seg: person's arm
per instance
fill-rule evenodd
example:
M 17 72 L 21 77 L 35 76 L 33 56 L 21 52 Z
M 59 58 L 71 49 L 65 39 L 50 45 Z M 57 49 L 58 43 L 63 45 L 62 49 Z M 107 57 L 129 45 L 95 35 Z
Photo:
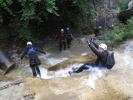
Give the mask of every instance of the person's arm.
M 101 54 L 91 43 L 89 44 L 88 45 L 93 52 L 98 56 L 102 55 Z
M 23 58 L 27 53 L 27 47 L 22 54 L 21 57 L 22 60 Z
M 74 37 L 72 33 L 71 34 L 71 38 L 74 39 Z
M 55 40 L 57 41 L 59 37 L 58 33 L 57 35 L 56 33 Z
M 97 44 L 93 41 L 92 40 L 93 45 L 98 49 L 99 45 Z
M 37 50 L 38 52 L 46 54 L 46 52 L 40 49 L 36 48 L 36 52 Z

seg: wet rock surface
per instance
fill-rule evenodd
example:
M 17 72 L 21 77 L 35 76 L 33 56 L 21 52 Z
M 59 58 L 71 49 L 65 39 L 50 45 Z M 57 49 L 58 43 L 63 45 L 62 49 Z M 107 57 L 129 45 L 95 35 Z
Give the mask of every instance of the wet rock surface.
M 97 12 L 96 15 L 96 28 L 99 29 L 108 29 L 113 27 L 115 23 L 117 23 L 118 20 L 117 17 L 118 10 L 117 12 L 118 8 L 118 5 L 117 0 L 104 0 L 96 2 L 95 0 L 94 0 L 95 8 Z

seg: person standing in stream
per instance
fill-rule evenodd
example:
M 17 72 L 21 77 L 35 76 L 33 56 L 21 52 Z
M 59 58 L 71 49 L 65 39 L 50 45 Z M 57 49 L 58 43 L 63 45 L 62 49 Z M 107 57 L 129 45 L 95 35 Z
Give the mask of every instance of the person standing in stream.
M 71 31 L 69 27 L 67 27 L 64 33 L 66 34 L 64 35 L 66 39 L 67 48 L 70 49 L 71 47 L 71 43 L 73 39 L 73 36 Z
M 64 29 L 60 29 L 60 31 L 57 36 L 56 39 L 58 39 L 59 43 L 59 51 L 66 50 L 66 39 L 64 35 Z
M 36 51 L 37 53 L 37 51 L 42 53 L 47 54 L 45 52 L 34 47 L 33 46 L 31 41 L 29 41 L 28 40 L 27 45 L 24 51 L 21 56 L 21 61 L 25 55 L 28 54 L 29 58 L 30 67 L 32 70 L 33 76 L 36 77 L 37 77 L 37 73 L 41 78 L 40 68 L 39 70 L 39 65 L 41 65 L 41 62 L 37 55 Z

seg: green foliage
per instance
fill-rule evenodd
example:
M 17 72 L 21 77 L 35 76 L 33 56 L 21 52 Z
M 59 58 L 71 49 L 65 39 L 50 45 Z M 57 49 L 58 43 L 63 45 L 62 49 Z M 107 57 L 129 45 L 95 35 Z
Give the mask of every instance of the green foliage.
M 129 19 L 126 25 L 121 23 L 116 24 L 113 29 L 114 30 L 112 30 L 105 32 L 105 40 L 107 44 L 112 46 L 115 45 L 116 45 L 122 42 L 127 40 L 128 39 L 133 38 L 133 18 L 132 18 L 130 19 Z
M 8 7 L 13 3 L 12 0 L 0 0 L 0 6 L 10 14 L 13 15 L 13 14 L 10 8 Z
M 128 5 L 128 4 L 130 0 L 118 0 L 118 6 L 119 6 L 121 10 L 123 10 L 127 9 Z
M 47 13 L 52 13 L 56 15 L 58 15 L 57 11 L 56 13 L 57 7 L 55 5 L 55 0 L 29 0 L 31 1 L 25 0 L 19 0 L 19 2 L 20 2 L 23 9 L 22 10 L 23 14 L 22 12 L 21 20 L 25 20 L 34 19 L 36 18 L 41 19 L 41 17 L 39 15 L 47 16 Z M 39 7 L 39 10 L 37 10 L 37 7 Z
M 92 25 L 90 26 L 94 27 L 96 22 L 95 23 L 96 14 L 96 10 L 94 6 L 96 5 L 93 4 L 93 0 L 74 0 L 73 3 L 74 4 L 77 6 L 78 6 L 79 9 L 82 16 L 84 16 L 82 20 L 81 21 L 81 22 L 79 22 L 81 26 L 80 25 L 81 29 L 83 27 L 87 27 L 85 26 Z M 82 23 L 82 26 L 81 24 Z
M 5 42 L 7 41 L 7 37 L 10 35 L 6 32 L 5 27 L 4 29 L 1 25 L 0 30 L 0 47 L 3 47 Z
M 52 28 L 54 31 L 53 27 L 55 28 L 66 25 L 70 25 L 75 27 L 80 30 L 88 25 L 95 26 L 95 20 L 96 13 L 93 1 L 95 0 L 0 0 L 0 12 L 1 10 L 0 19 L 0 31 L 1 31 L 0 35 L 3 40 L 8 39 L 12 39 L 12 41 L 23 40 L 33 39 L 36 35 L 37 34 L 46 35 L 43 33 L 45 28 L 47 29 L 45 30 Z M 51 27 L 54 23 L 55 26 Z M 100 0 L 96 0 L 97 3 Z
M 27 40 L 31 40 L 32 39 L 31 34 L 27 28 L 22 28 L 18 31 L 20 32 L 19 37 L 20 39 Z
M 0 23 L 2 27 L 6 27 L 4 29 L 8 28 L 9 32 L 10 35 L 8 35 L 9 37 L 3 35 L 5 34 L 1 32 L 0 35 L 3 38 L 10 38 L 10 36 L 14 36 L 13 40 L 20 40 L 18 39 L 24 40 L 31 39 L 32 34 L 29 28 L 30 22 L 30 21 L 35 19 L 39 22 L 45 22 L 45 21 L 47 18 L 48 14 L 58 15 L 57 10 L 58 10 L 56 6 L 55 5 L 55 0 L 0 0 L 0 7 L 1 13 L 5 13 L 0 16 Z

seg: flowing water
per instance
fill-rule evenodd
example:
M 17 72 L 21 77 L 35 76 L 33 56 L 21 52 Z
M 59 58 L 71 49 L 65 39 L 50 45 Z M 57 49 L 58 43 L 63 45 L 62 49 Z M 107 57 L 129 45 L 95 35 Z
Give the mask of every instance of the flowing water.
M 74 71 L 71 69 L 74 69 L 72 68 L 77 69 L 83 65 L 83 63 L 75 63 L 73 64 L 69 64 L 71 65 L 67 66 L 67 68 L 62 69 L 55 71 L 51 71 L 49 72 L 46 68 L 40 67 L 41 73 L 42 74 L 41 78 L 46 79 L 56 78 L 61 77 L 71 77 L 69 73 L 70 72 Z M 83 81 L 82 84 L 87 85 L 94 89 L 95 89 L 95 85 L 96 81 L 100 78 L 106 73 L 108 72 L 108 70 L 103 68 L 104 69 L 94 68 L 91 67 L 85 72 L 88 73 L 88 78 Z M 55 58 L 47 58 L 46 63 L 49 65 L 55 65 L 62 62 L 63 61 L 68 60 L 68 58 L 59 58 L 61 59 Z M 82 53 L 81 56 L 87 55 L 86 51 L 85 53 Z M 44 58 L 46 59 L 45 56 Z
M 0 49 L 0 59 L 1 63 L 3 63 L 7 68 L 11 66 L 12 64 L 10 60 L 9 62 L 9 60 Z
M 67 73 L 73 69 L 71 68 L 77 68 L 83 65 L 85 63 L 78 62 L 78 61 L 74 63 L 67 62 L 70 64 L 66 64 L 67 59 L 68 60 L 73 60 L 73 58 L 69 59 L 71 58 L 67 56 L 56 57 L 49 53 L 46 56 L 42 55 L 38 56 L 44 61 L 40 67 L 41 72 L 42 76 L 40 80 L 40 78 L 26 78 L 28 76 L 28 77 L 32 76 L 31 71 L 31 70 L 27 64 L 28 64 L 27 59 L 25 62 L 22 68 L 22 66 L 8 74 L 7 77 L 10 76 L 15 77 L 15 75 L 22 77 L 22 74 L 26 79 L 24 84 L 19 85 L 21 86 L 16 86 L 0 91 L 0 100 L 15 100 L 19 99 L 26 100 L 133 100 L 133 77 L 132 79 L 133 73 L 133 41 L 129 41 L 124 44 L 120 46 L 114 51 L 115 53 L 116 64 L 111 71 L 107 70 L 108 69 L 91 68 L 88 70 L 78 74 L 72 74 L 71 76 Z M 58 63 L 62 63 L 59 70 L 51 71 L 47 70 L 48 66 L 58 65 Z M 86 51 L 82 52 L 79 53 L 79 55 L 83 56 L 88 54 L 86 49 Z M 33 96 L 33 98 L 24 98 L 28 95 Z M 13 88 L 17 93 L 17 94 L 12 93 Z M 4 99 L 8 96 L 12 97 L 9 99 Z M 63 64 L 68 67 L 63 67 L 62 68 Z M 3 81 L 1 84 L 5 84 Z M 69 55 L 71 52 L 70 50 Z M 69 52 L 64 52 L 67 53 Z M 21 73 L 19 72 L 22 71 Z

